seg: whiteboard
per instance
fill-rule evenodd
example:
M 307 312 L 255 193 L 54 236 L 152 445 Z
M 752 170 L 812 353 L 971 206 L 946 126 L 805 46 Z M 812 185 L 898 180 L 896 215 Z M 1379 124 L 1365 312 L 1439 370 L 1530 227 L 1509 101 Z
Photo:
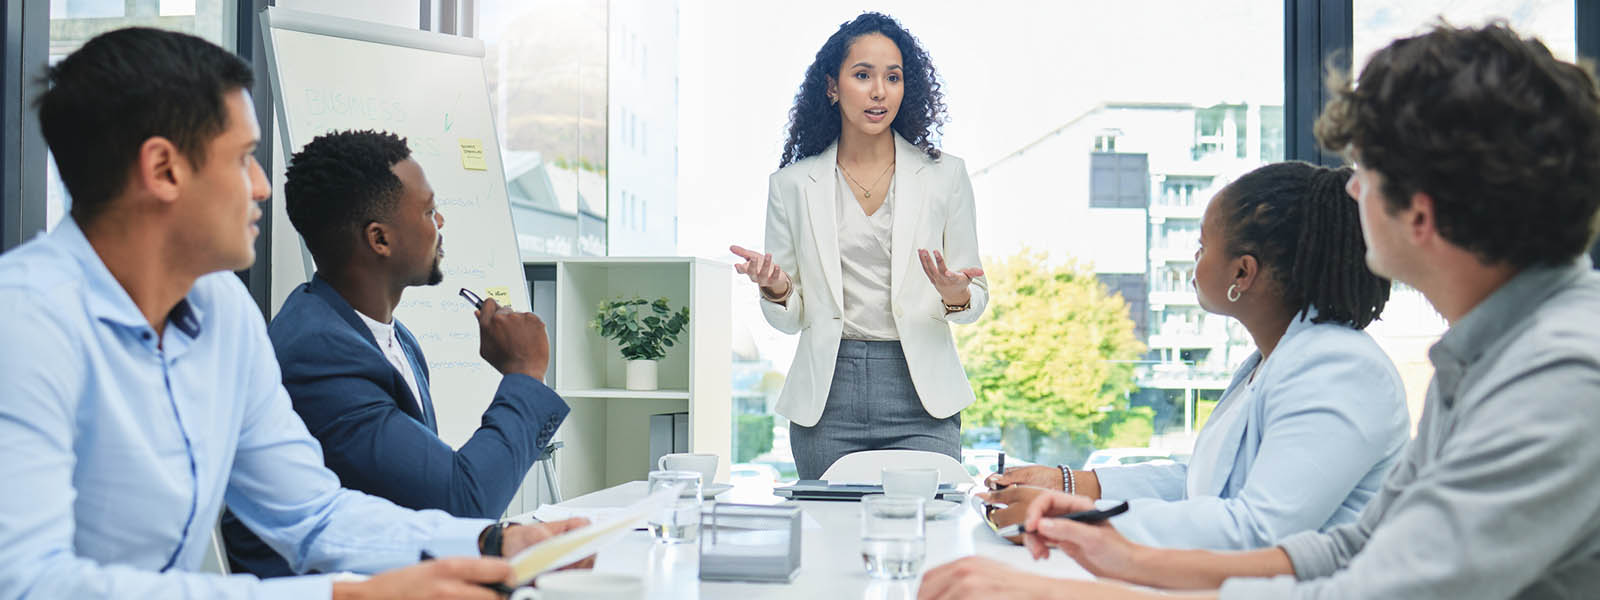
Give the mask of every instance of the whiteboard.
M 500 153 L 482 63 L 484 52 L 482 41 L 271 7 L 261 19 L 280 132 L 283 164 L 312 138 L 330 131 L 350 129 L 386 130 L 406 138 L 415 160 L 421 165 L 436 195 L 436 203 L 445 220 L 441 285 L 408 288 L 394 316 L 415 334 L 425 353 L 431 377 L 430 388 L 442 440 L 458 448 L 476 431 L 502 377 L 479 356 L 478 332 L 471 305 L 456 294 L 463 286 L 483 296 L 491 289 L 504 288 L 516 310 L 531 309 L 507 196 Z M 285 217 L 274 222 L 274 261 L 303 262 L 304 275 L 281 282 L 274 268 L 274 297 L 309 279 L 311 259 Z

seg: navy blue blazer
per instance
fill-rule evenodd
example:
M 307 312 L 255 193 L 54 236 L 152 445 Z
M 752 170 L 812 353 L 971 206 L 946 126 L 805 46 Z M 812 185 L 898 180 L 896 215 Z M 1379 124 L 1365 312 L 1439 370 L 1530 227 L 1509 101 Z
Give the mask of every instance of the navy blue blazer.
M 416 509 L 441 509 L 455 516 L 497 519 L 505 511 L 525 476 L 570 410 L 557 394 L 538 380 L 518 373 L 504 376 L 477 432 L 457 451 L 438 438 L 426 360 L 415 337 L 396 319 L 397 336 L 416 376 L 422 410 L 402 377 L 383 354 L 369 328 L 341 295 L 317 275 L 291 293 L 268 328 L 282 371 L 283 384 L 310 433 L 322 443 L 325 464 L 338 475 L 344 487 L 386 498 L 401 506 Z M 233 570 L 263 577 L 293 575 L 286 562 L 230 514 L 224 514 L 222 528 Z

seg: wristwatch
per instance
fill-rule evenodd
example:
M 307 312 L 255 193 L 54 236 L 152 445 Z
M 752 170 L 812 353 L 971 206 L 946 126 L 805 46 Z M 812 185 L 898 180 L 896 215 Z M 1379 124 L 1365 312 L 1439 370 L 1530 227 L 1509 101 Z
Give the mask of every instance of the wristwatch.
M 498 557 L 503 556 L 502 551 L 503 530 L 509 526 L 505 523 L 497 522 L 483 529 L 478 539 L 478 544 L 481 556 Z
M 780 296 L 773 296 L 768 294 L 765 288 L 758 287 L 758 290 L 761 296 L 764 300 L 778 304 L 784 304 L 794 291 L 794 285 L 791 283 L 785 293 Z
M 971 308 L 971 298 L 970 298 L 962 304 L 958 305 L 953 305 L 946 303 L 941 300 L 947 315 L 967 310 Z

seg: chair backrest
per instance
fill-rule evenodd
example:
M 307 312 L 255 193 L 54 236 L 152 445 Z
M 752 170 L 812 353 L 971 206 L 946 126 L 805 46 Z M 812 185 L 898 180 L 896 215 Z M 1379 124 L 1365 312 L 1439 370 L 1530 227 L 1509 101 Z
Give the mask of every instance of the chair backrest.
M 949 456 L 933 452 L 913 450 L 874 450 L 851 453 L 838 459 L 822 474 L 822 479 L 829 481 L 857 483 L 881 483 L 883 467 L 921 467 L 938 469 L 940 483 L 967 483 L 972 481 L 972 477 L 960 462 Z

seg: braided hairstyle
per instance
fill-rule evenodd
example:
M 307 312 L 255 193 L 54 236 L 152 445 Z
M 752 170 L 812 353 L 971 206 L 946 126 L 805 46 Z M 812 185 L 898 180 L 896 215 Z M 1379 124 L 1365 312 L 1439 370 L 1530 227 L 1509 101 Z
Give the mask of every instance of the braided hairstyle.
M 1362 330 L 1379 316 L 1390 295 L 1390 282 L 1372 273 L 1365 263 L 1366 247 L 1360 226 L 1357 204 L 1348 197 L 1344 188 L 1353 171 L 1348 168 L 1331 169 L 1302 162 L 1281 162 L 1260 167 L 1232 182 L 1218 200 L 1229 203 L 1220 207 L 1230 256 L 1254 255 L 1278 286 L 1284 302 L 1300 316 L 1316 308 L 1315 323 L 1334 322 Z

